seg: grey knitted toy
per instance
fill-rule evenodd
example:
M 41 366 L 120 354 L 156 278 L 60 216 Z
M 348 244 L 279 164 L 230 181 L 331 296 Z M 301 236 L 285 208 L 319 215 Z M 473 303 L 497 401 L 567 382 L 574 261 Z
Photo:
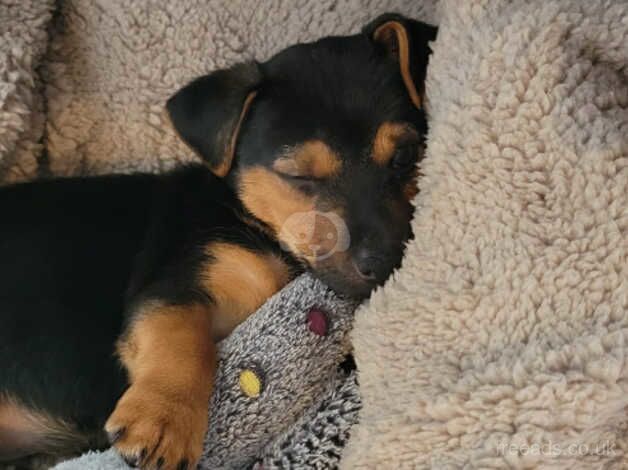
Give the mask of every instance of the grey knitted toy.
M 354 373 L 347 375 L 340 373 L 332 382 L 324 398 L 318 405 L 311 408 L 284 435 L 274 439 L 264 451 L 263 456 L 259 463 L 263 470 L 292 468 L 305 469 L 322 469 L 337 468 L 344 446 L 348 439 L 351 426 L 357 422 L 358 414 L 361 405 Z
M 321 283 L 308 275 L 302 275 L 273 297 L 219 345 L 220 364 L 210 410 L 210 424 L 200 468 L 208 469 L 249 468 L 254 465 L 270 468 L 329 468 L 336 465 L 351 425 L 356 421 L 359 404 L 354 375 L 343 373 L 339 367 L 348 351 L 347 335 L 352 321 L 355 303 L 340 298 Z M 56 466 L 55 470 L 121 470 L 129 467 L 111 450 L 104 453 L 91 453 Z

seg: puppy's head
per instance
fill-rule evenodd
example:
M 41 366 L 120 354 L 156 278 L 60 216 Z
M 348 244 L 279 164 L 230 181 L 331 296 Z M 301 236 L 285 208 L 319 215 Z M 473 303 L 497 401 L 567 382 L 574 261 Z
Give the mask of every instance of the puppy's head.
M 359 35 L 326 38 L 313 43 L 296 45 L 281 52 L 265 63 L 246 63 L 199 78 L 182 89 L 169 100 L 167 105 L 173 124 L 181 136 L 206 162 L 214 173 L 232 185 L 247 210 L 271 228 L 282 245 L 337 291 L 356 297 L 368 295 L 372 288 L 382 283 L 400 263 L 405 242 L 410 236 L 411 200 L 416 192 L 417 161 L 421 158 L 427 125 L 421 102 L 429 51 L 428 42 L 436 38 L 436 28 L 389 13 L 368 24 Z

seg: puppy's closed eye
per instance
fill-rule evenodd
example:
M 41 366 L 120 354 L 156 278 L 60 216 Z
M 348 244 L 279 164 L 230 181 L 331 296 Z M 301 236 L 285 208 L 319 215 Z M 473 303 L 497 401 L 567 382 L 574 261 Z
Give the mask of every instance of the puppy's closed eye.
M 390 168 L 401 177 L 413 169 L 419 158 L 420 150 L 420 143 L 415 140 L 398 145 L 390 161 Z
M 304 168 L 304 166 L 299 164 L 297 160 L 291 157 L 285 157 L 281 157 L 276 160 L 273 165 L 273 169 L 278 173 L 283 176 L 289 177 L 297 179 L 313 179 L 309 168 Z
M 320 179 L 314 177 L 309 169 L 300 167 L 297 161 L 289 157 L 281 157 L 274 162 L 273 167 L 276 173 L 277 173 L 293 187 L 306 195 L 311 196 L 315 191 L 316 186 Z

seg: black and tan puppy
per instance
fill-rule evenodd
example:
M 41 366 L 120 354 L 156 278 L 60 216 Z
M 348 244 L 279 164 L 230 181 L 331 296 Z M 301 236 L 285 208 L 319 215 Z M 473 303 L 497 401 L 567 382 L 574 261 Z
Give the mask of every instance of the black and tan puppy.
M 205 165 L 191 166 L 162 175 L 143 174 L 50 180 L 1 188 L 0 192 L 0 461 L 35 453 L 46 453 L 94 445 L 104 428 L 117 450 L 143 468 L 185 468 L 196 463 L 201 454 L 216 363 L 215 344 L 304 268 L 311 271 L 333 288 L 346 295 L 364 297 L 400 264 L 404 243 L 410 235 L 411 202 L 416 189 L 416 163 L 421 156 L 427 121 L 420 104 L 431 39 L 435 38 L 436 28 L 394 15 L 384 15 L 368 25 L 360 35 L 328 38 L 288 48 L 265 63 L 246 63 L 199 78 L 173 96 L 167 105 L 173 124 L 183 139 L 203 158 Z

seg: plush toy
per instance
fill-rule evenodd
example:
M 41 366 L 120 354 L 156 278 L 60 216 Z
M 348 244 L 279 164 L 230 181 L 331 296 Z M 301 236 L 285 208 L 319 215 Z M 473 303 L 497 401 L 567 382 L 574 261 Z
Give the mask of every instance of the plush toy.
M 210 424 L 200 468 L 249 468 L 254 465 L 265 469 L 286 467 L 329 468 L 337 464 L 350 427 L 356 421 L 359 402 L 354 374 L 340 367 L 348 353 L 347 334 L 352 322 L 355 303 L 338 297 L 320 282 L 304 274 L 273 297 L 219 345 L 220 364 L 210 410 Z M 60 464 L 55 470 L 121 470 L 129 467 L 111 450 L 104 453 L 89 453 L 78 459 Z

